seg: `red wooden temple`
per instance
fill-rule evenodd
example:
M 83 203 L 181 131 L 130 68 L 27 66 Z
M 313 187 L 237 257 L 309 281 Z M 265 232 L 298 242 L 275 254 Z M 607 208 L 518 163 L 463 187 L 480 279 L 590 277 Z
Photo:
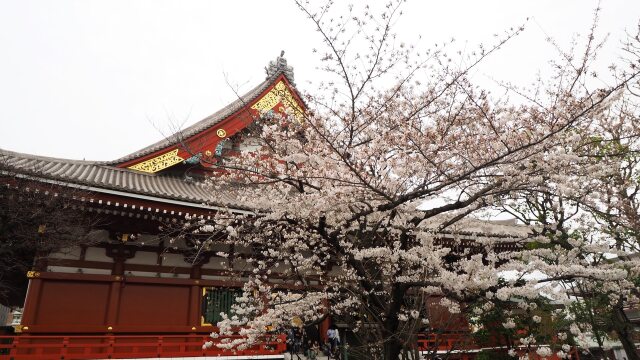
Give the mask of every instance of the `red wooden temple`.
M 23 187 L 15 191 L 41 192 L 43 196 L 73 196 L 77 210 L 101 216 L 103 225 L 91 230 L 84 244 L 41 256 L 27 275 L 29 281 L 21 325 L 17 327 L 18 336 L 0 338 L 0 359 L 45 359 L 136 358 L 186 356 L 220 356 L 282 358 L 285 344 L 271 339 L 253 348 L 237 352 L 223 351 L 215 347 L 204 351 L 202 347 L 222 311 L 229 308 L 242 282 L 229 279 L 241 279 L 245 264 L 228 263 L 224 258 L 207 255 L 197 261 L 190 257 L 188 243 L 169 244 L 161 237 L 159 227 L 167 223 L 183 221 L 185 216 L 210 217 L 218 210 L 225 194 L 208 192 L 192 178 L 214 170 L 216 164 L 255 147 L 256 142 L 245 129 L 257 118 L 269 112 L 292 111 L 295 116 L 302 116 L 304 104 L 294 86 L 292 68 L 280 57 L 269 64 L 265 81 L 219 111 L 167 138 L 114 161 L 98 162 L 51 158 L 0 150 L 1 180 L 5 186 Z M 237 208 L 233 212 L 248 213 L 247 209 Z
M 16 335 L 0 337 L 0 359 L 59 359 L 213 357 L 282 359 L 285 347 L 282 337 L 272 337 L 250 349 L 234 352 L 221 350 L 214 346 L 204 351 L 202 347 L 222 311 L 228 310 L 241 284 L 245 264 L 207 253 L 195 262 L 188 243 L 168 243 L 158 228 L 164 224 L 183 221 L 185 216 L 210 217 L 220 209 L 226 194 L 205 189 L 192 179 L 215 170 L 216 165 L 255 148 L 259 143 L 247 131 L 254 120 L 271 112 L 291 112 L 296 116 L 302 116 L 305 106 L 295 87 L 292 69 L 282 56 L 268 65 L 266 80 L 224 108 L 174 135 L 114 161 L 98 162 L 51 158 L 0 150 L 0 183 L 19 192 L 36 192 L 43 196 L 70 196 L 77 211 L 99 216 L 103 221 L 89 232 L 87 240 L 78 245 L 41 255 L 26 275 L 29 279 L 21 325 L 16 327 Z M 419 338 L 421 349 L 435 347 L 443 351 L 457 347 L 457 358 L 468 359 L 479 350 L 472 345 L 455 343 L 459 336 L 452 333 L 468 330 L 468 324 L 462 319 L 447 339 L 431 337 Z M 232 212 L 249 213 L 250 209 L 238 208 Z M 319 332 L 323 335 L 329 323 L 324 323 Z M 287 282 L 276 285 L 287 287 Z

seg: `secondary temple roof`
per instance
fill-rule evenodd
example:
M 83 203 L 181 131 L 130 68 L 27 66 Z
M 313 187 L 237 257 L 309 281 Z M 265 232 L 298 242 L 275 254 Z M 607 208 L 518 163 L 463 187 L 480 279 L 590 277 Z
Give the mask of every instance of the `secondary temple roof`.
M 126 193 L 141 194 L 164 198 L 200 203 L 221 203 L 219 195 L 211 193 L 197 182 L 186 180 L 182 177 L 150 174 L 117 167 L 98 162 L 63 159 L 39 156 L 8 151 L 0 149 L 0 171 L 6 168 L 8 172 L 29 176 L 36 180 L 51 181 L 58 181 L 60 185 L 71 184 L 86 186 L 88 190 L 100 191 L 100 189 L 121 191 Z

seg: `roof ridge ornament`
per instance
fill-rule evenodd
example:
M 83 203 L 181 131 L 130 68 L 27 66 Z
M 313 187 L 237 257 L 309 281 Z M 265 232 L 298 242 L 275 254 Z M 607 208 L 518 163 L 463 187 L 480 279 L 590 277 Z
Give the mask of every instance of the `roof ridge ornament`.
M 285 52 L 283 49 L 280 54 L 275 61 L 271 60 L 266 68 L 265 66 L 265 71 L 267 75 L 267 80 L 279 74 L 280 73 L 284 73 L 285 75 L 292 84 L 295 85 L 294 78 L 293 67 L 287 65 L 287 61 L 284 57 Z

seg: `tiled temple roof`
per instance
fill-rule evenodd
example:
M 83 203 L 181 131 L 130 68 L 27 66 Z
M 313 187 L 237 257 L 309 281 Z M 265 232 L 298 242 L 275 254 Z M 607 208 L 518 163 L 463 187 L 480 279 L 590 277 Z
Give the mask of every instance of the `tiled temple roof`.
M 16 174 L 26 175 L 34 178 L 59 182 L 63 185 L 68 184 L 80 185 L 88 188 L 117 190 L 128 193 L 147 195 L 160 198 L 179 200 L 194 203 L 219 204 L 228 203 L 229 199 L 224 198 L 219 194 L 214 193 L 199 182 L 187 180 L 183 177 L 144 173 L 116 167 L 97 162 L 62 159 L 25 154 L 0 149 L 0 171 L 9 176 Z

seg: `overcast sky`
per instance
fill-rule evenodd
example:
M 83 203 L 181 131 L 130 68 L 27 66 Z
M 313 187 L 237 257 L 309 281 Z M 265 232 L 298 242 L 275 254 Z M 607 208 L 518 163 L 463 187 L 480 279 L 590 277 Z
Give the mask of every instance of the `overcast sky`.
M 86 1 L 58 1 L 0 0 L 0 148 L 48 156 L 93 160 L 111 160 L 141 148 L 161 138 L 176 124 L 189 125 L 216 111 L 235 98 L 228 81 L 246 91 L 264 79 L 264 66 L 283 50 L 294 69 L 298 88 L 311 88 L 308 82 L 319 78 L 312 49 L 319 47 L 319 38 L 312 25 L 289 0 L 255 1 Z M 548 34 L 566 46 L 573 34 L 587 32 L 597 2 L 589 0 L 483 1 L 437 1 L 413 0 L 408 3 L 396 30 L 409 41 L 422 34 L 421 47 L 455 38 L 460 46 L 490 42 L 493 34 L 524 23 L 528 16 L 527 30 L 503 51 L 490 59 L 476 76 L 525 83 L 532 80 L 537 70 L 544 67 L 555 51 L 544 39 Z M 600 57 L 606 62 L 622 56 L 619 46 L 625 30 L 635 31 L 640 17 L 640 0 L 601 0 L 601 34 L 610 33 L 610 41 Z

